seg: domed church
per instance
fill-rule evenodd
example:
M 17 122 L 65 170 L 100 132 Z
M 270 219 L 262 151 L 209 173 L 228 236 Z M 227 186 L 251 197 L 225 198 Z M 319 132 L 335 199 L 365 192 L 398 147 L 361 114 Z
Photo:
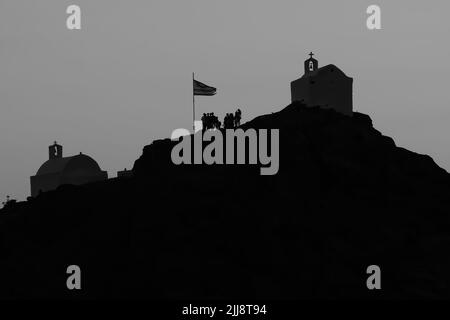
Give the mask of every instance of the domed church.
M 353 116 L 353 98 L 352 91 L 353 79 L 347 76 L 339 68 L 332 64 L 319 68 L 317 60 L 313 58 L 314 53 L 310 52 L 310 58 L 304 62 L 304 75 L 291 83 L 291 96 L 292 102 L 297 101 L 302 101 L 309 106 L 319 106 L 323 108 L 331 109 L 349 116 Z
M 30 176 L 31 190 L 31 196 L 35 197 L 41 192 L 43 192 L 56 189 L 58 186 L 66 184 L 79 185 L 96 181 L 106 180 L 108 176 L 106 171 L 102 171 L 96 161 L 90 157 L 81 153 L 78 155 L 67 157 L 63 157 L 63 147 L 55 142 L 53 145 L 49 146 L 49 159 L 40 167 L 35 176 Z

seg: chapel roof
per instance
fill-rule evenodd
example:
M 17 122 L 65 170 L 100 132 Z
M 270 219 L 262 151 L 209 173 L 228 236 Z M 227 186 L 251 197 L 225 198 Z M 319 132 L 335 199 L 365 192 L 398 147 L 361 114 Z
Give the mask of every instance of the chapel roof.
M 79 154 L 74 156 L 58 158 L 50 159 L 43 163 L 35 175 L 42 175 L 56 173 L 62 173 L 69 165 L 71 163 L 81 160 L 88 163 L 92 166 L 96 167 L 99 171 L 100 168 L 95 160 L 88 156 L 83 154 Z
M 309 73 L 304 74 L 302 77 L 312 77 L 320 75 L 325 73 L 332 72 L 336 72 L 339 74 L 344 76 L 345 77 L 349 78 L 343 71 L 336 66 L 332 64 L 330 64 L 319 68 L 316 70 Z

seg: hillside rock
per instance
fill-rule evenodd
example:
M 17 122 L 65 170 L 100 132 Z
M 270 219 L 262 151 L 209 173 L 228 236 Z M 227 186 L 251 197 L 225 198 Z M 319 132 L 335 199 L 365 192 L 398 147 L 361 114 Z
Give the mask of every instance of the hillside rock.
M 335 112 L 294 103 L 279 112 L 261 116 L 243 125 L 242 129 L 280 129 L 280 166 L 277 176 L 261 176 L 255 166 L 173 165 L 170 158 L 171 149 L 177 142 L 168 139 L 155 141 L 144 148 L 142 156 L 135 161 L 133 179 L 116 179 L 80 186 L 64 186 L 0 213 L 0 297 L 17 298 L 154 298 L 159 299 L 230 298 L 275 299 L 324 298 L 450 298 L 450 218 L 450 175 L 430 158 L 396 146 L 393 140 L 373 128 L 370 117 L 356 112 L 352 118 Z M 83 273 L 83 290 L 75 292 L 66 289 L 66 267 L 73 264 L 79 265 Z M 382 291 L 369 291 L 366 286 L 366 268 L 371 265 L 379 265 L 382 272 Z

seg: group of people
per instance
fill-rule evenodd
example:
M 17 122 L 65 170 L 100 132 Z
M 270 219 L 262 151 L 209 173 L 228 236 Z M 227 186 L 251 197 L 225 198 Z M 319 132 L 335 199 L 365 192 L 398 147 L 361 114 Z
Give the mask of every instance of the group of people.
M 224 128 L 227 129 L 232 129 L 236 128 L 240 126 L 241 114 L 241 110 L 239 109 L 235 112 L 234 116 L 232 113 L 227 113 L 224 119 Z
M 215 113 L 204 113 L 201 119 L 203 128 L 203 130 L 216 129 L 220 129 L 222 125 L 222 123 L 217 119 L 219 118 L 213 114 Z M 239 109 L 234 113 L 236 114 L 231 113 L 227 113 L 224 119 L 224 129 L 234 129 L 240 126 L 241 116 L 241 110 Z
M 215 113 L 204 113 L 201 119 L 202 123 L 203 130 L 216 129 L 220 129 L 221 125 L 221 123 L 218 119 L 218 117 L 213 114 Z

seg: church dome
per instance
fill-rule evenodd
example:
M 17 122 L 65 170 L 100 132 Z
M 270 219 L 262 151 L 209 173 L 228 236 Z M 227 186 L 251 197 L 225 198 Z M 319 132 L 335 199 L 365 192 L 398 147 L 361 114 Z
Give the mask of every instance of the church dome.
M 83 154 L 79 154 L 79 155 L 68 157 L 50 159 L 43 163 L 37 172 L 37 176 L 41 175 L 58 173 L 65 174 L 82 169 L 83 170 L 88 171 L 97 172 L 101 171 L 100 167 L 96 161 L 90 157 Z

